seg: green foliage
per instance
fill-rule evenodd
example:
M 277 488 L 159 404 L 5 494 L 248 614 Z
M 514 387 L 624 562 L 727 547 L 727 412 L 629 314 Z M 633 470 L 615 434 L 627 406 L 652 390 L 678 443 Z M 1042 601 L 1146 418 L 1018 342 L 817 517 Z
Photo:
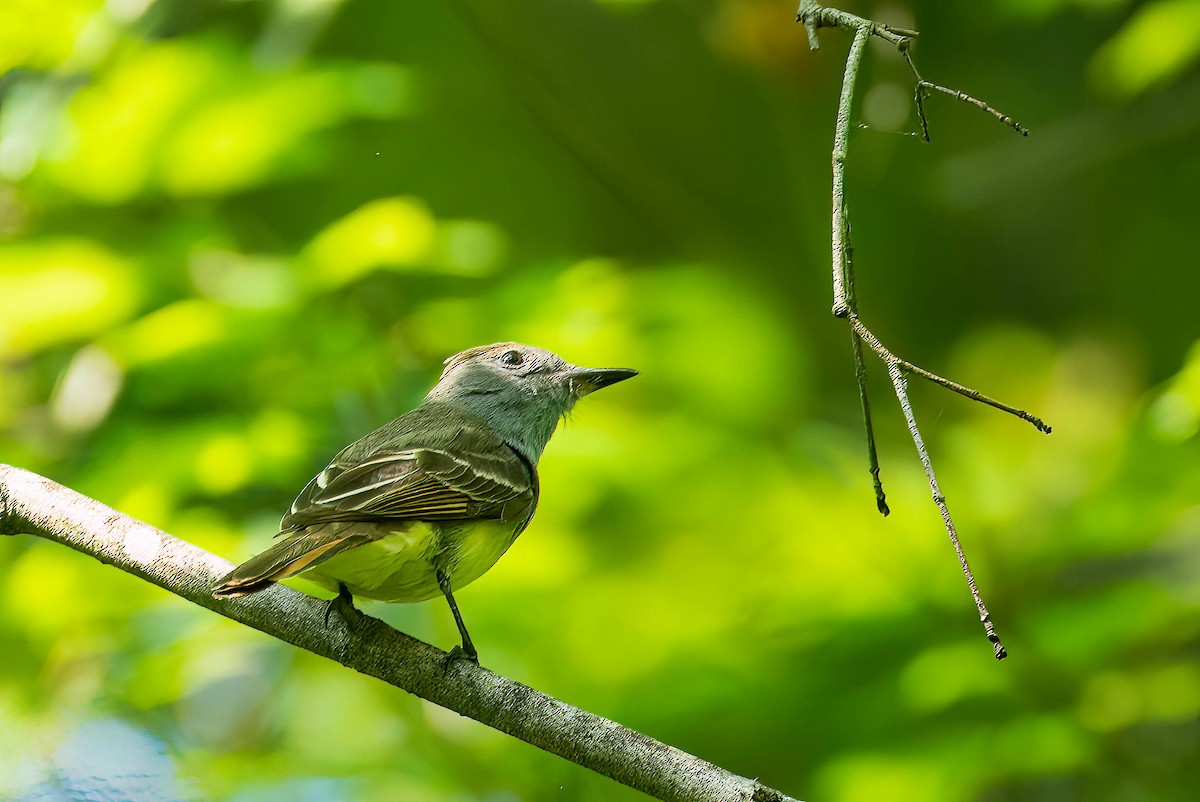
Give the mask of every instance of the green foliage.
M 813 55 L 784 5 L 765 2 L 181 2 L 8 2 L 0 17 L 0 419 L 0 460 L 35 470 L 233 560 L 260 550 L 295 491 L 342 445 L 416 403 L 448 355 L 471 345 L 512 338 L 550 348 L 581 364 L 636 366 L 639 379 L 583 403 L 546 451 L 539 515 L 504 560 L 459 598 L 487 666 L 801 797 L 826 800 L 1189 799 L 1199 783 L 1200 344 L 1195 343 L 1194 188 L 1200 179 L 1194 69 L 1200 25 L 1190 2 L 1118 3 L 1023 0 L 970 11 L 918 2 L 919 62 L 928 77 L 983 97 L 1034 129 L 1026 142 L 952 101 L 930 101 L 933 145 L 886 132 L 914 128 L 904 64 L 872 52 L 848 178 L 863 317 L 903 356 L 1037 413 L 1055 426 L 1050 439 L 996 412 L 914 383 L 916 409 L 1010 660 L 992 660 L 881 371 L 873 378 L 890 519 L 874 512 L 845 327 L 828 316 L 828 152 L 844 37 L 827 30 Z M 61 547 L 22 537 L 0 541 L 0 795 L 67 794 L 76 778 L 104 773 L 127 798 L 598 800 L 635 798 L 611 782 L 382 685 L 242 628 Z M 435 603 L 368 607 L 403 630 L 446 647 L 456 642 L 449 611 Z

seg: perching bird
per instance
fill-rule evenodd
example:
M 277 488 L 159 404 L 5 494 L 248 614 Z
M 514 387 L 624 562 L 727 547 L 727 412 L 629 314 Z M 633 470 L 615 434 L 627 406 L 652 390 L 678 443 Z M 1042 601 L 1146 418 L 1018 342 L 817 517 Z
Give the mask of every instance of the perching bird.
M 477 663 L 478 657 L 452 593 L 478 578 L 496 563 L 532 519 L 540 492 L 536 465 L 558 422 L 583 395 L 636 375 L 636 370 L 577 368 L 546 350 L 515 343 L 501 343 L 469 349 L 448 359 L 440 379 L 418 407 L 344 448 L 299 494 L 280 524 L 280 542 L 236 568 L 213 588 L 214 597 L 235 597 L 262 591 L 272 583 L 301 573 L 349 603 L 352 595 L 392 602 L 418 602 L 444 594 L 456 621 L 463 643 L 455 652 Z

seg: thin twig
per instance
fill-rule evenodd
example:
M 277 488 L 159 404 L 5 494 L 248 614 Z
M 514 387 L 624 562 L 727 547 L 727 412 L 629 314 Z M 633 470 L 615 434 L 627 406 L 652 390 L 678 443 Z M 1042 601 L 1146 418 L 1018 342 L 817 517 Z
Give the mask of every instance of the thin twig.
M 810 0 L 802 0 L 796 18 L 805 27 L 811 49 L 818 49 L 817 30 L 822 27 L 837 27 L 853 34 L 845 69 L 837 113 L 832 158 L 833 175 L 832 234 L 833 314 L 850 322 L 855 369 L 868 444 L 868 456 L 879 510 L 888 514 L 881 484 L 861 346 L 865 343 L 885 362 L 897 397 L 947 531 L 997 659 L 1003 659 L 1007 653 L 996 634 L 961 545 L 947 505 L 935 475 L 908 398 L 905 372 L 910 372 L 961 395 L 1026 420 L 1044 433 L 1052 431 L 1041 419 L 915 365 L 894 355 L 859 319 L 854 283 L 850 229 L 845 193 L 845 168 L 848 152 L 850 121 L 857 77 L 866 40 L 873 35 L 893 44 L 912 69 L 916 82 L 915 101 L 923 137 L 929 140 L 929 128 L 923 100 L 929 90 L 940 91 L 982 109 L 1026 136 L 1028 132 L 1008 116 L 972 96 L 923 80 L 909 52 L 918 32 L 887 26 L 835 9 L 825 8 Z
M 926 142 L 931 142 L 929 127 L 924 104 L 926 93 L 923 89 L 922 81 L 918 80 L 914 90 L 914 98 L 917 115 L 921 130 L 922 139 Z
M 910 68 L 916 80 L 914 99 L 924 141 L 930 142 L 929 128 L 925 110 L 924 101 L 930 89 L 944 93 L 975 106 L 991 115 L 1023 136 L 1029 136 L 1029 131 L 1010 117 L 981 100 L 958 90 L 951 89 L 926 80 L 921 75 L 911 55 L 911 41 L 897 46 L 900 53 Z
M 878 511 L 886 518 L 890 513 L 881 479 L 879 461 L 874 431 L 867 384 L 868 378 L 862 348 L 862 341 L 857 331 L 852 328 L 851 335 L 853 356 L 867 446 L 869 471 L 872 477 L 873 488 Z M 851 319 L 857 319 L 857 300 L 855 292 L 854 269 L 854 253 L 849 215 L 845 219 L 846 260 L 845 264 L 846 278 L 847 303 L 851 311 L 850 315 Z
M 886 501 L 886 495 L 881 481 L 879 460 L 877 451 L 867 388 L 867 375 L 862 352 L 861 339 L 856 332 L 852 332 L 852 347 L 855 364 L 855 368 L 868 451 L 869 471 L 872 477 L 874 492 L 878 511 L 885 517 L 890 514 L 890 509 Z
M 866 42 L 872 32 L 866 27 L 860 27 L 855 33 L 847 59 L 836 123 L 832 160 L 833 177 L 832 248 L 834 266 L 833 277 L 834 292 L 833 315 L 840 317 L 856 315 L 856 300 L 854 296 L 849 218 L 846 208 L 844 187 L 845 161 L 848 151 L 850 116 L 854 87 Z M 890 513 L 882 485 L 867 386 L 867 376 L 858 334 L 852 332 L 852 347 L 868 449 L 869 466 L 878 510 L 885 516 Z
M 1041 432 L 1049 435 L 1052 431 L 1052 427 L 1039 418 L 1024 410 L 1018 409 L 983 394 L 975 390 L 926 370 L 906 360 L 900 360 L 905 368 L 923 378 L 970 399 L 993 407 L 1028 422 Z
M 572 706 L 464 660 L 447 662 L 447 654 L 400 632 L 371 616 L 332 616 L 327 626 L 324 620 L 327 603 L 278 585 L 248 597 L 215 600 L 211 585 L 232 567 L 232 563 L 33 473 L 0 464 L 0 535 L 31 534 L 68 546 L 224 616 L 407 691 L 658 798 L 683 802 L 796 802 L 755 780 L 737 775 L 631 729 Z
M 880 38 L 897 47 L 907 47 L 909 42 L 920 34 L 916 31 L 875 22 L 838 9 L 824 7 L 809 0 L 802 0 L 799 5 L 796 18 L 804 27 L 808 35 L 810 49 L 819 50 L 817 30 L 822 27 L 834 27 L 849 31 L 867 30 L 868 34 Z
M 1029 131 L 1013 119 L 981 100 L 960 91 L 952 89 L 924 80 L 919 80 L 917 86 L 917 103 L 921 118 L 925 141 L 929 141 L 928 126 L 923 114 L 923 95 L 930 89 L 943 93 L 981 109 L 1010 127 L 1023 136 L 1029 136 Z
M 836 121 L 832 161 L 833 177 L 832 200 L 833 209 L 832 220 L 833 282 L 833 314 L 838 317 L 844 317 L 851 313 L 847 288 L 847 219 L 845 199 L 845 161 L 848 151 L 850 120 L 850 110 L 854 93 L 854 85 L 860 65 L 865 44 L 870 35 L 869 29 L 864 27 L 856 31 L 848 54 Z
M 961 544 L 944 495 L 940 488 L 928 453 L 919 430 L 907 393 L 907 384 L 900 361 L 894 358 L 888 361 L 888 372 L 922 465 L 925 471 L 934 501 L 940 512 L 946 529 L 975 603 L 988 640 L 992 643 L 996 659 L 1001 660 L 1007 656 L 1007 652 L 996 633 L 988 611 L 977 588 L 976 582 Z
M 861 339 L 886 362 L 895 360 L 905 371 L 913 373 L 929 381 L 977 402 L 991 406 L 1028 422 L 1040 431 L 1049 434 L 1053 429 L 1039 418 L 1023 410 L 1018 409 L 978 392 L 973 389 L 935 374 L 893 354 L 855 315 L 850 318 L 851 326 Z

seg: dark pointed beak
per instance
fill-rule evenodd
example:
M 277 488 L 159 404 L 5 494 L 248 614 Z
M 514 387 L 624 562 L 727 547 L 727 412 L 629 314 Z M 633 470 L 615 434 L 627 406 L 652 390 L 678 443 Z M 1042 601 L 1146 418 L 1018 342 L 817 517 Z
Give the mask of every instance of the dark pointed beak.
M 637 370 L 618 368 L 597 369 L 593 368 L 572 367 L 563 372 L 563 376 L 569 380 L 574 390 L 576 397 L 581 397 L 594 391 L 620 382 L 638 375 Z

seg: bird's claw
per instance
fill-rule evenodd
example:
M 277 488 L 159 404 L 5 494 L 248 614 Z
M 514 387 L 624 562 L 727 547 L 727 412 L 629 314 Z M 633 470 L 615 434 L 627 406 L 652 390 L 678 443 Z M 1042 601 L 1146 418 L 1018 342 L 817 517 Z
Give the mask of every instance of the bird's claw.
M 455 645 L 446 655 L 443 666 L 443 675 L 448 674 L 451 666 L 455 662 L 459 660 L 464 660 L 478 666 L 479 660 L 477 652 L 473 646 L 466 648 L 460 645 Z
M 352 625 L 354 620 L 362 613 L 354 606 L 352 595 L 345 586 L 342 586 L 337 596 L 328 602 L 324 617 L 324 625 L 328 628 L 331 614 L 336 609 L 344 622 L 348 625 Z

